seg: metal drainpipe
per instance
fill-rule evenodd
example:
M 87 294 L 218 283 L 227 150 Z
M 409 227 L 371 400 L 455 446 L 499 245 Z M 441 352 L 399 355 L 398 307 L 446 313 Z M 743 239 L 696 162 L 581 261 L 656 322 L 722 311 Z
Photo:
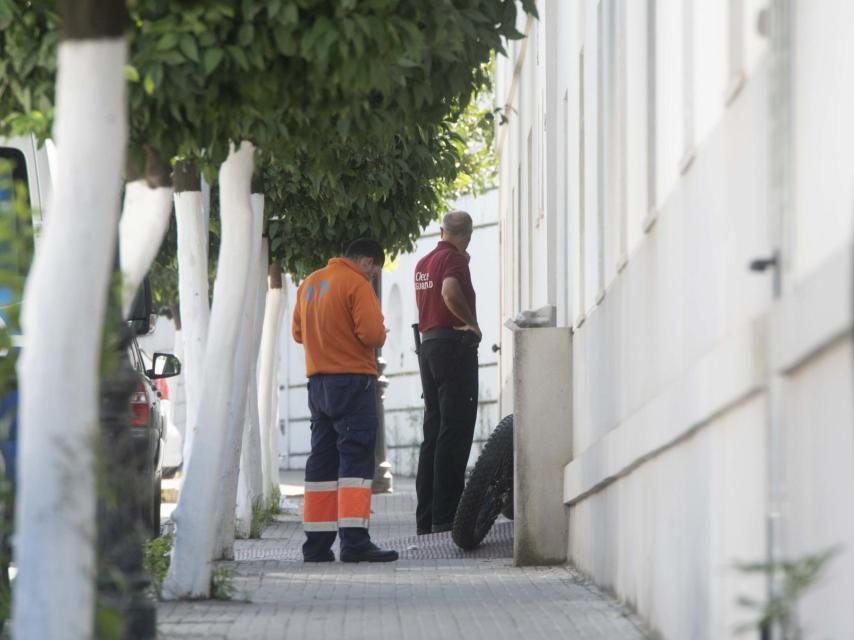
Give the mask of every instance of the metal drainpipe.
M 378 428 L 375 449 L 375 465 L 372 494 L 389 493 L 393 492 L 393 476 L 390 463 L 387 459 L 387 455 L 385 435 L 385 425 L 384 406 L 385 390 L 388 386 L 390 380 L 383 374 L 387 364 L 382 355 L 382 349 L 376 349 L 378 376 L 376 388 L 377 402 Z M 373 286 L 382 307 L 382 273 L 373 281 Z
M 769 266 L 773 267 L 773 299 L 780 299 L 784 289 L 783 272 L 790 255 L 786 232 L 786 222 L 791 210 L 792 149 L 792 106 L 793 42 L 792 0 L 773 0 L 765 11 L 759 26 L 770 39 L 769 120 L 770 124 L 769 159 L 770 216 L 773 252 Z M 775 569 L 769 571 L 767 588 L 769 600 L 779 598 L 783 588 L 783 578 L 776 567 L 785 557 L 785 525 L 787 504 L 785 422 L 785 379 L 774 368 L 769 349 L 768 356 L 768 380 L 767 397 L 768 433 L 767 440 L 768 514 L 767 518 L 768 564 Z M 763 638 L 784 640 L 795 630 L 778 621 L 762 632 Z

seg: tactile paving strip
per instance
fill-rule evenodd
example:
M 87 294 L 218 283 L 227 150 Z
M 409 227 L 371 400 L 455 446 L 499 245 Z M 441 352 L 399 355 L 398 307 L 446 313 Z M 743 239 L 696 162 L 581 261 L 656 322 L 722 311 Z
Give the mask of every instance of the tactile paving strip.
M 374 542 L 380 547 L 399 550 L 401 559 L 482 559 L 511 558 L 513 550 L 513 521 L 502 520 L 496 523 L 479 547 L 471 551 L 464 551 L 455 545 L 449 532 L 419 536 L 392 538 L 375 538 Z M 302 561 L 301 546 L 258 545 L 247 547 L 235 546 L 235 561 L 266 561 L 270 560 L 291 561 Z

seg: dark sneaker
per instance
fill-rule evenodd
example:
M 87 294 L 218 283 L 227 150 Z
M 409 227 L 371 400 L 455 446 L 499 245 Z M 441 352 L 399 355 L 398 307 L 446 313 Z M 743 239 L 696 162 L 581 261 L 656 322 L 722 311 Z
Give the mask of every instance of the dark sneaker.
M 389 562 L 396 561 L 399 556 L 398 552 L 394 550 L 387 550 L 381 549 L 372 543 L 368 548 L 361 550 L 342 550 L 340 557 L 341 562 L 355 563 L 362 562 Z
M 445 524 L 433 524 L 431 533 L 438 533 L 450 531 L 453 529 L 453 523 L 447 523 Z
M 304 557 L 304 562 L 334 562 L 335 558 L 333 551 L 329 550 L 325 554 L 321 554 L 318 556 L 308 557 Z

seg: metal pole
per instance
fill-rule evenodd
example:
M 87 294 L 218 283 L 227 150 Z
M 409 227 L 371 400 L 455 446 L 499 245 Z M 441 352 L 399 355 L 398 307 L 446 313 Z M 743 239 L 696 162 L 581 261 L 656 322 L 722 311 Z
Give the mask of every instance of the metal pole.
M 375 468 L 372 489 L 372 494 L 389 493 L 393 492 L 393 476 L 390 463 L 387 459 L 387 455 L 385 435 L 385 425 L 384 406 L 385 390 L 388 386 L 390 380 L 383 374 L 387 364 L 382 355 L 382 349 L 376 349 L 378 376 L 376 388 L 377 400 L 378 428 L 375 449 Z M 373 281 L 373 287 L 382 306 L 382 273 Z

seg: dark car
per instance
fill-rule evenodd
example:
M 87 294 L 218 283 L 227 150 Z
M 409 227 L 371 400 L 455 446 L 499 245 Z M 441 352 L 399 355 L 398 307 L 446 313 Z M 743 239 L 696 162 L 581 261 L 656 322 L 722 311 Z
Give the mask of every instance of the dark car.
M 157 537 L 160 532 L 160 520 L 162 461 L 166 425 L 163 420 L 160 405 L 160 391 L 154 381 L 175 376 L 180 373 L 180 363 L 175 355 L 163 353 L 154 353 L 150 360 L 152 368 L 146 368 L 145 361 L 135 336 L 147 334 L 153 327 L 155 316 L 151 312 L 151 295 L 149 283 L 145 278 L 130 310 L 130 322 L 134 334 L 128 352 L 129 360 L 137 375 L 137 385 L 130 398 L 130 426 L 133 452 L 132 456 L 141 481 L 139 485 L 146 487 L 145 494 L 140 502 L 142 506 L 141 520 L 152 537 Z
M 144 506 L 141 516 L 146 529 L 154 537 L 159 536 L 160 514 L 160 486 L 162 475 L 161 463 L 164 431 L 159 404 L 159 393 L 151 378 L 149 378 L 143 366 L 136 338 L 134 339 L 128 354 L 137 375 L 137 386 L 132 395 L 129 403 L 131 411 L 130 426 L 134 451 L 133 459 L 135 460 L 139 474 L 146 479 L 147 494 L 142 502 Z

